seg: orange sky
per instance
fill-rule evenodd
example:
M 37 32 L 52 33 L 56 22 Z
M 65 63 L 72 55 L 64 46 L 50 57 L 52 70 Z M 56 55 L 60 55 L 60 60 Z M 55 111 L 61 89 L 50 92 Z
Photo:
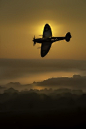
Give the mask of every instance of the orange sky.
M 53 36 L 64 36 L 67 32 L 71 31 L 72 38 L 70 42 L 63 41 L 55 42 L 52 46 L 49 52 L 44 58 L 45 59 L 73 59 L 86 60 L 86 1 L 84 0 L 53 0 L 42 0 L 44 1 L 36 0 L 1 0 L 0 3 L 0 19 L 1 17 L 0 24 L 0 58 L 10 58 L 37 59 L 41 59 L 40 53 L 40 49 L 36 49 L 41 46 L 37 43 L 34 48 L 32 40 L 34 36 L 35 35 L 38 39 L 39 35 L 42 35 L 43 28 L 46 23 L 49 23 L 51 27 L 53 32 Z

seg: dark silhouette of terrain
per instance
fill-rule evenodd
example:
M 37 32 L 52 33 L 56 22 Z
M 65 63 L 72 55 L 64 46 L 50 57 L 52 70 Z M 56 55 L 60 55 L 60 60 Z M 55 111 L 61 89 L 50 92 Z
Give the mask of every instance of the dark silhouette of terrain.
M 12 88 L 8 88 L 10 89 L 5 90 L 3 94 L 0 94 L 0 127 L 6 128 L 7 127 L 15 129 L 16 128 L 39 128 L 62 128 L 76 128 L 81 127 L 79 128 L 84 128 L 86 121 L 86 94 L 81 91 L 83 90 L 77 90 L 65 89 L 60 89 L 52 90 L 54 89 L 32 90 L 34 89 L 28 90 L 24 90 L 20 92 L 19 91 Z
M 1 85 L 0 87 L 0 91 L 2 90 L 4 92 L 0 92 L 0 126 L 1 128 L 5 128 L 18 129 L 35 128 L 40 129 L 44 128 L 55 129 L 59 128 L 60 129 L 66 128 L 67 129 L 85 128 L 86 126 L 86 76 L 75 75 L 72 77 L 64 77 L 50 78 L 46 80 L 44 80 L 40 82 L 34 82 L 30 84 L 27 84 L 23 85 L 18 82 L 11 82 L 5 85 Z M 34 90 L 35 86 L 41 87 L 42 88 L 41 90 L 35 89 Z

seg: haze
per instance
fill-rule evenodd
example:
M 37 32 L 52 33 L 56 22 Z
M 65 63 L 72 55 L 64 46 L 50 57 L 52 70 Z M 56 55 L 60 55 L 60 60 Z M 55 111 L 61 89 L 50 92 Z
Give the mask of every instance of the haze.
M 38 82 L 54 77 L 72 77 L 73 75 L 77 75 L 86 76 L 86 61 L 67 60 L 63 60 L 51 59 L 42 60 L 38 59 L 19 59 L 21 60 L 17 59 L 0 59 L 0 85 L 5 84 L 11 82 L 20 82 L 22 84 L 29 84 L 35 82 L 33 81 L 37 82 L 40 81 Z M 50 84 L 51 83 L 47 84 L 50 85 Z M 53 80 L 52 82 L 54 83 Z M 77 82 L 78 84 L 78 81 Z M 53 89 L 53 86 L 52 87 Z M 81 88 L 82 90 L 82 87 Z

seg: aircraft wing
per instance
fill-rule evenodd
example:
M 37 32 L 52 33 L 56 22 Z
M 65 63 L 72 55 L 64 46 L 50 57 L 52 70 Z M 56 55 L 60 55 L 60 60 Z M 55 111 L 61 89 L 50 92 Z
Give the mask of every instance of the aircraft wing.
M 43 42 L 41 46 L 41 57 L 44 57 L 49 51 L 51 46 L 51 42 Z

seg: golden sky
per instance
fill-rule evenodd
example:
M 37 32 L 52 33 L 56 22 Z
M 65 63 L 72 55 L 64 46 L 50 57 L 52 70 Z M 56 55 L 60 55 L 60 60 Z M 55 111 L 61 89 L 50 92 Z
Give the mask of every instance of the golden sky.
M 71 32 L 72 38 L 70 42 L 63 41 L 55 42 L 52 46 L 49 52 L 44 58 L 45 59 L 73 59 L 86 60 L 86 0 L 36 0 L 0 0 L 0 58 L 10 58 L 37 59 L 41 59 L 40 53 L 40 49 L 36 49 L 41 46 L 39 45 L 41 44 L 37 44 L 33 46 L 32 38 L 33 40 L 34 34 L 38 39 L 39 35 L 42 35 L 44 25 L 47 23 L 51 26 L 53 32 L 53 36 L 65 36 L 66 32 Z

